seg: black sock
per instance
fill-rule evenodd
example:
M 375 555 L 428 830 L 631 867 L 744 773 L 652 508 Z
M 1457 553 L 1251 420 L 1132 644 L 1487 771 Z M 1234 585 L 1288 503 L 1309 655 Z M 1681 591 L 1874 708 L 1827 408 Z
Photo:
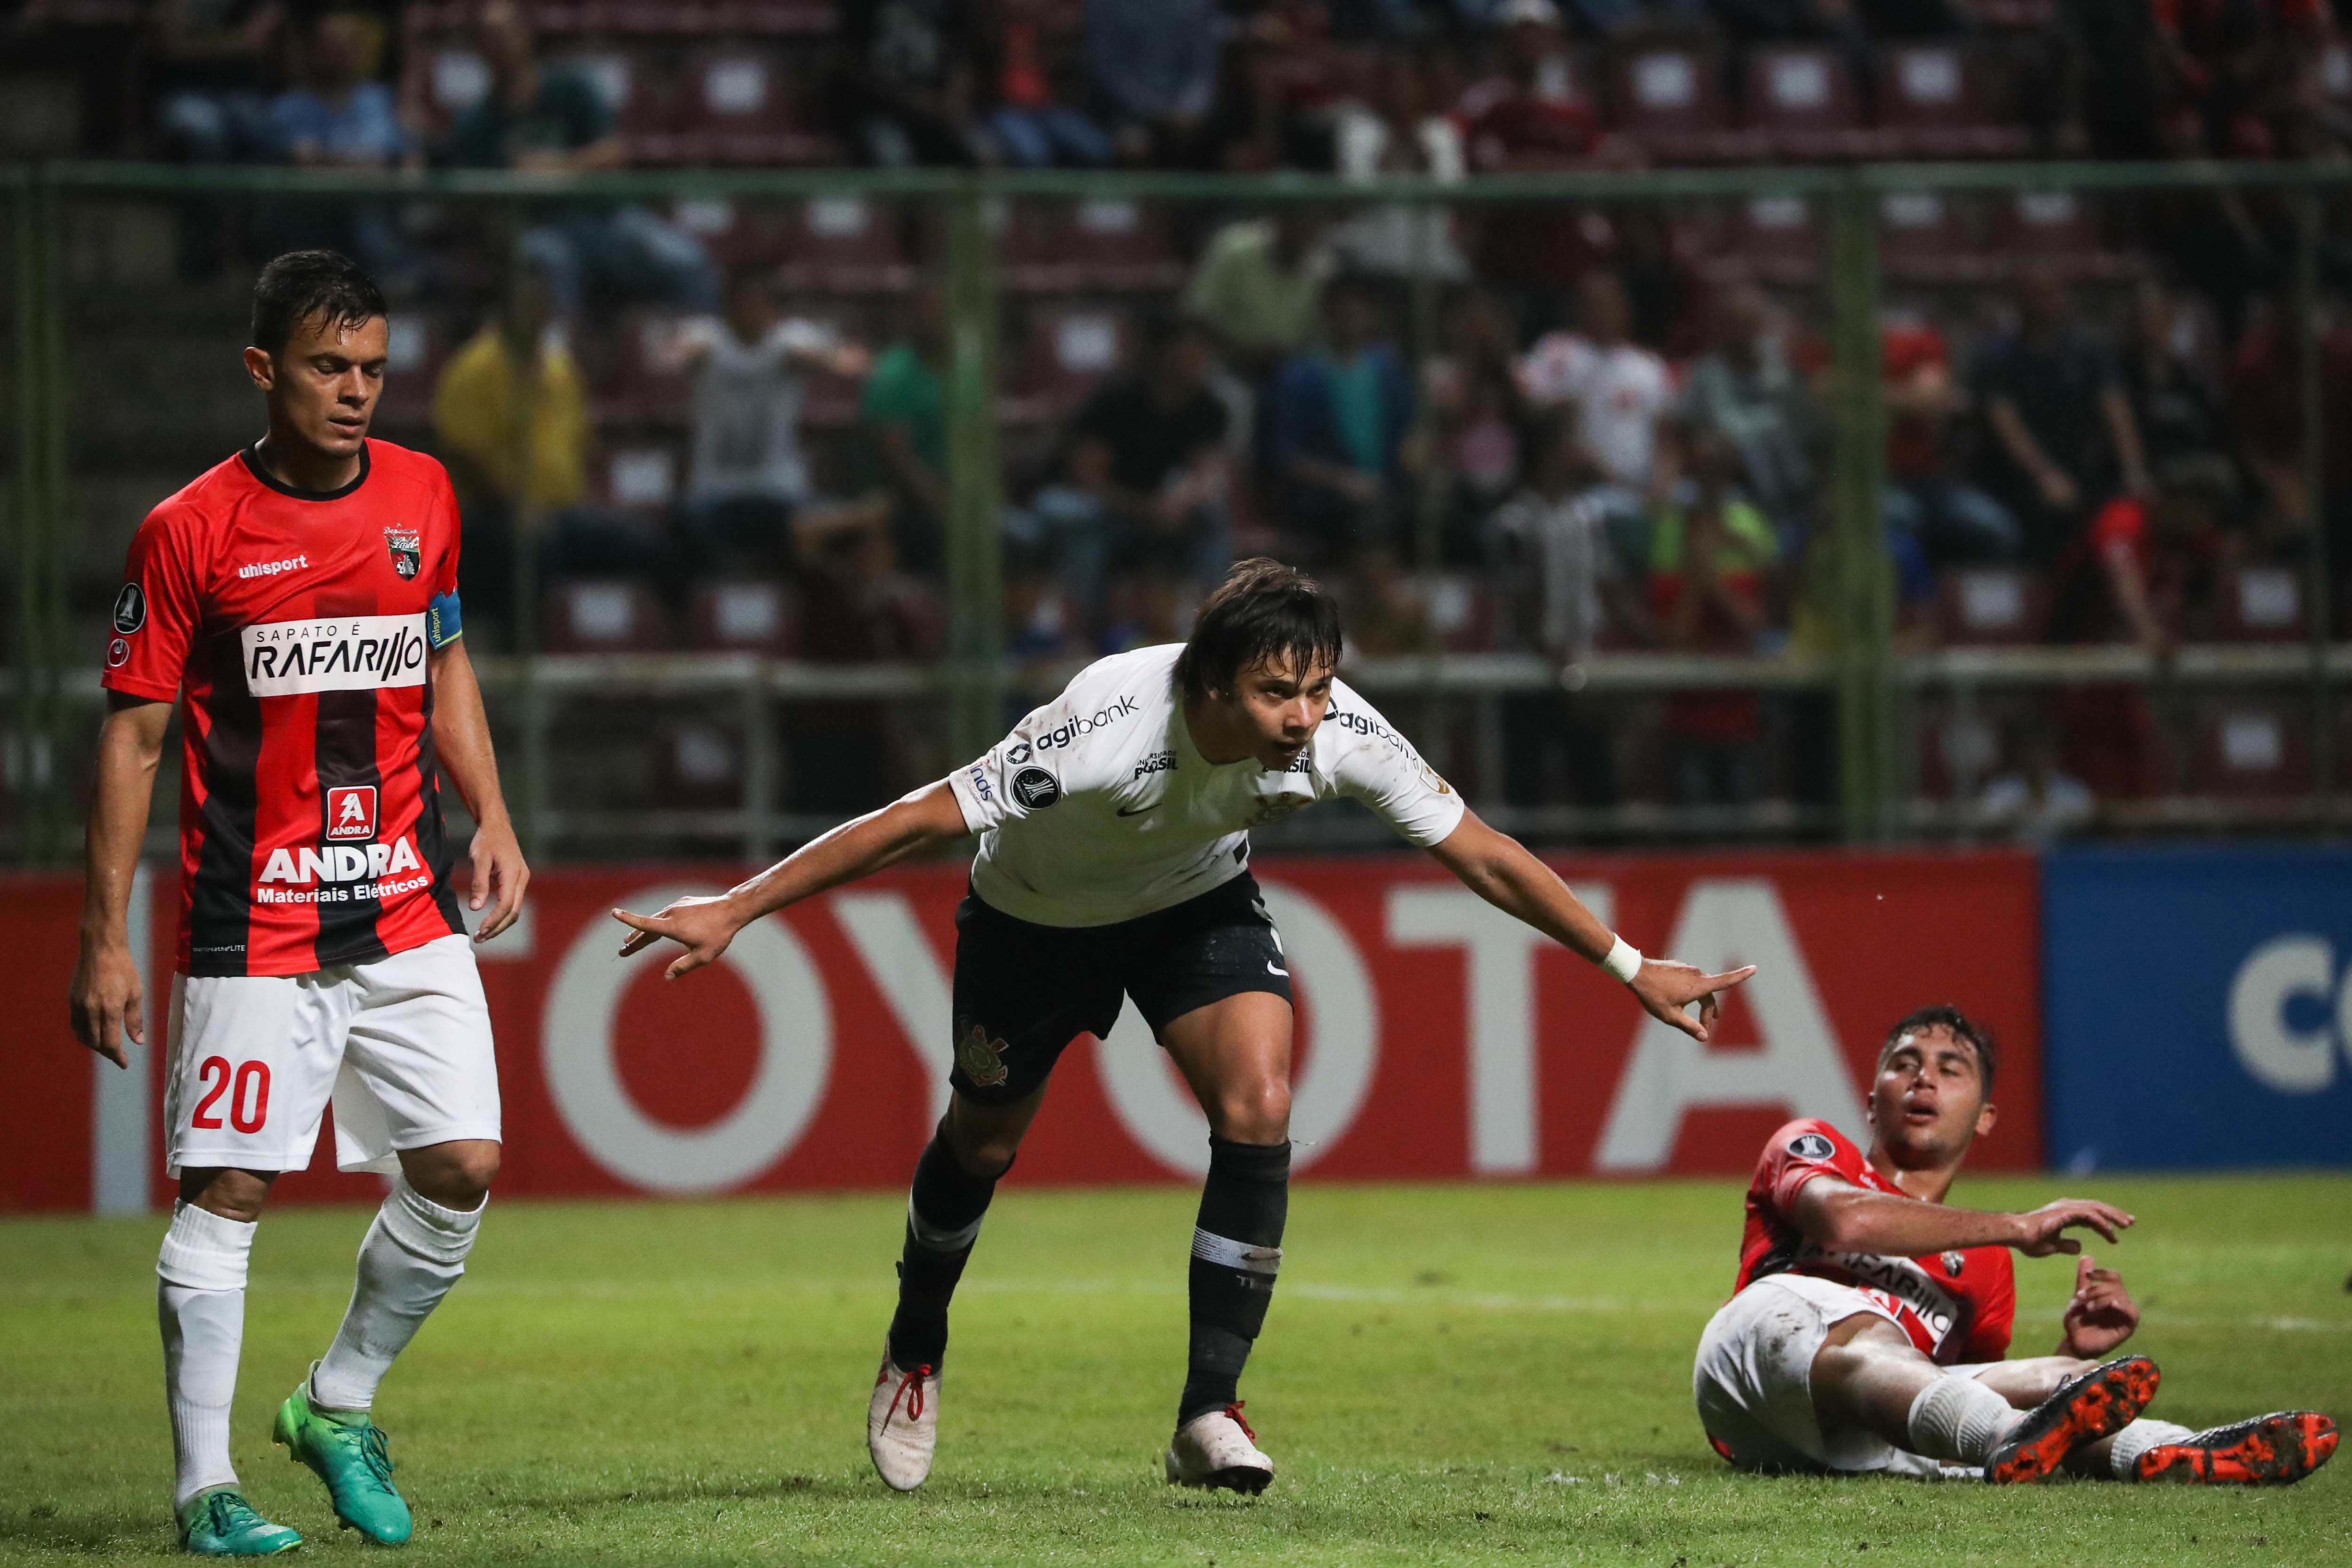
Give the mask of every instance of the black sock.
M 1241 1144 L 1212 1136 L 1210 1166 L 1199 1210 L 1189 1282 L 1191 1328 L 1187 1381 L 1180 1403 L 1178 1424 L 1236 1402 L 1238 1381 L 1270 1301 L 1280 1260 L 1286 1208 L 1290 1144 Z
M 919 1160 L 910 1189 L 908 1218 L 900 1264 L 898 1302 L 888 1333 L 889 1359 L 901 1369 L 941 1365 L 948 1335 L 948 1308 L 1002 1173 L 995 1177 L 976 1177 L 963 1169 L 937 1132 Z

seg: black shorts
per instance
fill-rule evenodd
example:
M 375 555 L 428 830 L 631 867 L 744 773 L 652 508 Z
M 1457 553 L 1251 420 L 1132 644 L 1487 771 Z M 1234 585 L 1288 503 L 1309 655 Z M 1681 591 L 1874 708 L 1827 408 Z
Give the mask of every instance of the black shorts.
M 1253 877 L 1246 873 L 1182 903 L 1128 921 L 1080 928 L 1052 927 L 1018 920 L 989 906 L 969 889 L 956 914 L 958 939 L 953 979 L 954 1090 L 984 1104 L 1019 1101 L 1044 1083 L 1064 1048 L 1080 1032 L 1107 1037 L 1119 1014 L 1123 996 L 1130 996 L 1155 1033 L 1187 1012 L 1238 994 L 1265 991 L 1292 1001 L 1286 961 Z

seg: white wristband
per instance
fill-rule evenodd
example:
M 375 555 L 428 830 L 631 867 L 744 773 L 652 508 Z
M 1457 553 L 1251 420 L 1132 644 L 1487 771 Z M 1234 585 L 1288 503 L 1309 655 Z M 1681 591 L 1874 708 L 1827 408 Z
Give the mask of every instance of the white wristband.
M 1637 975 L 1643 962 L 1643 954 L 1622 938 L 1617 937 L 1610 952 L 1601 962 L 1601 966 L 1622 983 L 1631 984 Z

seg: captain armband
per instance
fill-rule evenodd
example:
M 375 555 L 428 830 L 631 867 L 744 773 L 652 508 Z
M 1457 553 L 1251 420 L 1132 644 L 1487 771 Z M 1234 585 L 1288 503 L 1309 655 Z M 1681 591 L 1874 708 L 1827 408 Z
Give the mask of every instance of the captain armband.
M 429 649 L 437 652 L 457 640 L 463 635 L 459 595 L 454 590 L 437 595 L 430 601 L 425 610 L 426 635 Z

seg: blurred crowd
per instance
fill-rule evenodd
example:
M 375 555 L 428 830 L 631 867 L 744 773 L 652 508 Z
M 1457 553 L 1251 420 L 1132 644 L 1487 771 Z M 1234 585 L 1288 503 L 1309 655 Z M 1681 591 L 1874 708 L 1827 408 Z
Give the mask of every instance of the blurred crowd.
M 999 356 L 1006 638 L 1038 668 L 1181 635 L 1196 597 L 1234 555 L 1271 550 L 1324 571 L 1348 595 L 1353 655 L 1525 650 L 1561 669 L 1561 690 L 1506 699 L 1499 791 L 1517 804 L 1832 798 L 1827 702 L 1692 689 L 1643 708 L 1644 742 L 1628 746 L 1625 706 L 1579 696 L 1576 672 L 1598 652 L 1832 653 L 1830 378 L 1812 223 L 1801 202 L 1760 198 L 1729 217 L 1662 207 L 1318 205 L 1160 213 L 1088 203 L 1042 240 L 1019 213 L 999 233 L 1007 272 L 1051 273 L 1065 241 L 1102 265 L 1013 304 Z M 1301 170 L 1468 182 L 1495 172 L 1864 156 L 2342 159 L 2352 73 L 2326 0 L 953 0 L 664 8 L 653 48 L 613 50 L 592 6 L 161 1 L 132 10 L 137 91 L 113 144 L 189 162 L 582 170 L 701 162 Z M 394 353 L 431 391 L 405 413 L 450 468 L 465 504 L 469 610 L 494 629 L 527 562 L 553 646 L 751 645 L 849 663 L 929 657 L 942 642 L 950 380 L 938 224 L 910 205 L 813 201 L 771 236 L 725 204 L 572 203 L 537 210 L 510 252 L 440 206 L 386 200 L 183 204 L 177 264 L 190 277 L 299 244 L 344 247 L 383 279 L 417 341 Z M 2290 309 L 2295 218 L 2290 204 L 2242 190 L 2139 200 L 2126 233 L 2098 232 L 2070 202 L 2021 197 L 1976 270 L 1949 270 L 1948 216 L 1890 199 L 1881 380 L 1887 426 L 1878 521 L 1896 641 L 2137 641 L 2164 660 L 2181 641 L 2302 634 L 2299 563 L 2323 537 L 2352 560 L 2352 245 L 2322 233 L 2321 420 L 2306 424 Z M 2182 781 L 2144 696 L 2096 690 L 1951 725 L 1925 771 L 1994 814 L 2064 827 L 2098 798 L 2144 798 Z M 803 703 L 811 810 L 875 799 L 895 769 L 866 709 Z M 13 21 L 19 41 L 88 25 L 93 7 L 29 5 Z M 687 12 L 769 40 L 746 53 L 672 37 Z

